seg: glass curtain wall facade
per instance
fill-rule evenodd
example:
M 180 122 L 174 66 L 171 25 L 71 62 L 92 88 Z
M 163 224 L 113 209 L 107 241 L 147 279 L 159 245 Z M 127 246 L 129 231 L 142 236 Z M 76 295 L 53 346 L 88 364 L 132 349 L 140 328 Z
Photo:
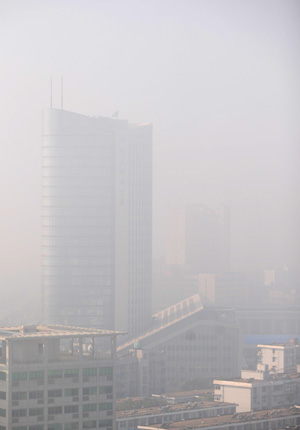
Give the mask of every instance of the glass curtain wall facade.
M 129 212 L 129 204 L 131 192 L 128 177 L 130 169 L 129 161 L 130 136 L 128 122 L 106 118 L 93 118 L 57 109 L 44 110 L 43 125 L 42 150 L 42 294 L 44 322 L 49 323 L 114 329 L 117 325 L 119 329 L 128 331 L 129 312 L 132 307 L 129 302 L 129 265 L 134 265 L 133 271 L 141 273 L 140 262 L 129 260 L 129 241 L 136 235 L 136 228 L 129 228 L 130 223 L 129 219 L 144 209 L 137 205 Z M 121 312 L 116 311 L 116 303 L 124 303 Z M 151 152 L 151 126 L 147 144 Z M 151 187 L 148 208 L 151 214 Z M 147 263 L 151 268 L 151 254 L 147 253 L 149 259 Z M 151 158 L 148 173 L 151 179 Z M 147 227 L 151 233 L 151 226 L 148 221 Z M 147 288 L 151 290 L 151 278 Z M 141 178 L 136 175 L 135 179 L 139 182 Z M 134 317 L 135 321 L 139 325 L 138 317 Z M 115 299 L 121 295 L 122 301 Z

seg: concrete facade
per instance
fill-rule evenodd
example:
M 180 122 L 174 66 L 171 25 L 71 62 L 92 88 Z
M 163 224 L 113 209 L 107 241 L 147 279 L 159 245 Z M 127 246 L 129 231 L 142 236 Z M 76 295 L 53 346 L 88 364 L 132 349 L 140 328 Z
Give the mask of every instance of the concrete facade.
M 279 345 L 274 344 L 272 345 L 258 345 L 258 362 L 262 364 L 267 365 L 271 373 L 280 373 L 297 372 L 297 351 L 298 345 L 290 343 L 286 343 Z
M 57 326 L 31 326 L 29 327 L 5 327 L 0 329 L 1 352 L 0 363 L 0 430 L 63 430 L 92 429 L 115 430 L 115 403 L 114 372 L 115 350 L 117 332 Z M 107 340 L 108 352 L 103 352 L 97 348 L 98 339 Z
M 300 375 L 296 374 L 294 375 L 285 375 L 284 377 L 264 380 L 245 379 L 235 380 L 214 380 L 214 384 L 215 388 L 214 392 L 215 400 L 224 402 L 233 402 L 237 404 L 237 412 L 257 411 L 267 409 L 292 406 L 295 405 L 300 404 Z
M 234 311 L 204 308 L 201 303 L 200 296 L 197 294 L 154 315 L 154 323 L 152 329 L 138 337 L 119 346 L 117 351 L 119 358 L 117 365 L 117 392 L 119 397 L 148 396 L 178 390 L 185 384 L 195 381 L 212 379 L 220 375 L 228 375 L 225 377 L 235 377 L 240 374 L 242 345 L 240 328 L 236 320 Z

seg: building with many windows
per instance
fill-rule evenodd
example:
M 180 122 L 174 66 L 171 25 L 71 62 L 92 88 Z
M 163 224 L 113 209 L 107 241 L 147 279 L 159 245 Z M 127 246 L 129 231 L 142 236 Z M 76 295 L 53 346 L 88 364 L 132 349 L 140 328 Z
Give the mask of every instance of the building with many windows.
M 158 313 L 153 316 L 154 322 L 150 330 L 133 339 L 119 345 L 117 351 L 119 358 L 116 369 L 117 376 L 116 387 L 118 397 L 148 396 L 154 393 L 159 394 L 176 390 L 180 390 L 183 385 L 202 380 L 211 380 L 217 377 L 236 377 L 240 374 L 241 366 L 242 342 L 240 328 L 235 316 L 234 310 L 229 309 L 207 308 L 202 306 L 199 294 L 196 294 Z
M 22 327 L 5 327 L 0 329 L 0 430 L 61 430 L 94 429 L 115 430 L 115 422 L 114 364 L 117 332 L 59 326 L 27 326 Z M 109 347 L 105 352 L 98 350 L 99 339 L 106 340 Z
M 43 318 L 45 323 L 121 330 L 133 335 L 143 330 L 148 326 L 151 315 L 152 226 L 152 126 L 148 124 L 132 125 L 125 120 L 100 117 L 90 117 L 58 109 L 45 109 L 43 116 L 42 149 L 42 266 Z

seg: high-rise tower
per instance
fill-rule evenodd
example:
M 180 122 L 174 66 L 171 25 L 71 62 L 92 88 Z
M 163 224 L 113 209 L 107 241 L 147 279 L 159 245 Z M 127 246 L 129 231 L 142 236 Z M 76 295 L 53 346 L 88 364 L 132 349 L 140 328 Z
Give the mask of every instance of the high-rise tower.
M 151 311 L 152 219 L 152 126 L 148 124 L 130 125 L 127 121 L 100 117 L 93 118 L 58 109 L 46 109 L 43 116 L 42 157 L 42 262 L 43 266 L 42 285 L 43 316 L 46 323 L 93 327 L 123 330 L 133 335 L 146 327 L 149 322 Z

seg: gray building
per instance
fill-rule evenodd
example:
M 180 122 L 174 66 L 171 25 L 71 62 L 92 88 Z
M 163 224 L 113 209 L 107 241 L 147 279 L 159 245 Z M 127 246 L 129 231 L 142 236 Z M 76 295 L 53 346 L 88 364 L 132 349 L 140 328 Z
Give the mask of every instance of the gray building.
M 120 345 L 117 350 L 119 358 L 117 365 L 117 397 L 147 396 L 181 389 L 185 385 L 197 381 L 214 379 L 218 375 L 223 375 L 227 377 L 235 377 L 240 374 L 241 364 L 242 342 L 240 329 L 233 310 L 219 309 L 212 309 L 203 307 L 199 296 L 199 293 L 158 313 L 153 316 L 154 322 L 152 328 L 134 339 Z
M 4 327 L 0 329 L 1 354 L 0 359 L 0 430 L 63 430 L 92 429 L 115 430 L 115 407 L 114 368 L 116 341 L 117 332 L 91 329 L 84 329 L 52 325 L 54 326 L 45 326 Z M 98 339 L 107 339 L 109 347 L 104 353 L 96 347 Z
M 230 270 L 230 246 L 231 240 L 230 211 L 229 207 L 222 205 L 215 208 L 200 204 L 190 204 L 184 208 L 175 208 L 168 211 L 167 217 L 166 240 L 166 261 L 167 265 L 188 265 L 192 274 L 227 272 Z
M 215 416 L 228 415 L 232 414 L 236 412 L 236 405 L 227 403 L 204 402 L 196 401 L 192 402 L 184 403 L 173 405 L 168 405 L 160 407 L 154 407 L 132 410 L 117 411 L 117 430 L 136 430 L 138 426 L 144 426 L 156 424 L 167 425 L 175 421 L 196 419 L 201 418 L 206 418 Z
M 236 413 L 232 415 L 214 416 L 207 418 L 202 418 L 179 421 L 169 424 L 160 424 L 145 426 L 138 426 L 139 430 L 205 430 L 214 430 L 218 429 L 227 430 L 256 430 L 279 429 L 299 429 L 300 421 L 299 407 L 292 407 L 294 408 L 271 410 L 261 411 L 249 413 Z
M 152 224 L 152 128 L 150 124 L 130 125 L 127 121 L 101 117 L 94 118 L 58 109 L 46 109 L 43 116 L 42 155 L 42 286 L 43 319 L 45 323 L 116 329 L 134 334 L 144 329 L 148 325 L 151 314 Z

